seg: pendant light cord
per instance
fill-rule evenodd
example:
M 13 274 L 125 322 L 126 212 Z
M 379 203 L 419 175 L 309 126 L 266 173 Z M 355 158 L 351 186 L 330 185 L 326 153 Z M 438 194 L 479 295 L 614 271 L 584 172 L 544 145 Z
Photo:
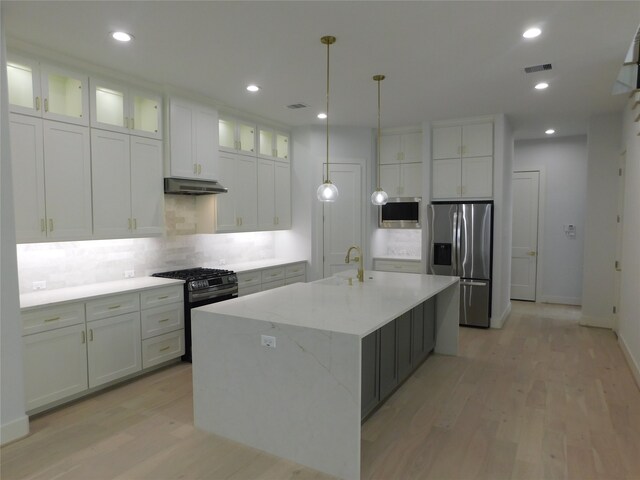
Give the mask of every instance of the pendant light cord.
M 381 139 L 380 116 L 381 107 L 380 92 L 380 87 L 381 79 L 378 79 L 377 84 L 378 82 L 378 107 L 377 126 L 378 130 L 377 147 L 377 160 L 378 168 L 377 189 L 381 191 L 381 176 L 380 155 Z
M 329 67 L 330 43 L 328 40 L 327 45 L 327 60 L 326 93 L 326 116 L 327 114 L 326 123 L 326 179 L 325 183 L 330 183 L 329 176 L 329 77 Z

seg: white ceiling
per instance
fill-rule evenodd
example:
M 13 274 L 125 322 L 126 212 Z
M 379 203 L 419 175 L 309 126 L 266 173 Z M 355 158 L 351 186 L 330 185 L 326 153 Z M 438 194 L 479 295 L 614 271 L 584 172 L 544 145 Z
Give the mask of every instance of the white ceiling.
M 591 114 L 622 110 L 626 96 L 611 97 L 612 86 L 640 22 L 640 2 L 588 1 L 540 2 L 428 1 L 283 1 L 230 2 L 152 1 L 2 1 L 2 8 L 8 44 L 25 42 L 79 60 L 105 66 L 122 73 L 206 95 L 216 102 L 293 126 L 323 123 L 315 117 L 325 103 L 326 47 L 319 42 L 322 35 L 335 35 L 338 41 L 331 47 L 331 125 L 376 126 L 376 84 L 371 77 L 380 73 L 387 77 L 382 83 L 382 128 L 416 125 L 423 121 L 502 113 L 512 118 L 517 138 L 537 138 L 550 126 L 560 135 L 586 133 L 587 120 Z M 129 45 L 116 44 L 107 34 L 118 28 L 132 33 L 136 39 Z M 524 40 L 520 33 L 530 25 L 539 25 L 544 33 L 536 40 Z M 525 75 L 523 67 L 543 63 L 553 63 L 553 71 Z M 250 81 L 263 86 L 260 94 L 249 94 L 244 88 Z M 535 91 L 532 86 L 543 79 L 551 84 L 546 91 Z M 291 111 L 285 105 L 302 102 L 310 107 Z

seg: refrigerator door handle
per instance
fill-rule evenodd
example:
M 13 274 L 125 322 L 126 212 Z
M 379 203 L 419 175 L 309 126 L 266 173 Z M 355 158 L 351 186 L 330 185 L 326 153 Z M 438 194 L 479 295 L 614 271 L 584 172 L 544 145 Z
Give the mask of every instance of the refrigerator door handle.
M 460 284 L 462 286 L 486 286 L 488 283 L 489 282 L 471 281 L 461 281 Z
M 453 222 L 452 241 L 453 245 L 452 252 L 452 260 L 453 272 L 454 276 L 458 275 L 458 240 L 457 242 L 458 234 L 458 213 L 454 211 L 453 216 Z

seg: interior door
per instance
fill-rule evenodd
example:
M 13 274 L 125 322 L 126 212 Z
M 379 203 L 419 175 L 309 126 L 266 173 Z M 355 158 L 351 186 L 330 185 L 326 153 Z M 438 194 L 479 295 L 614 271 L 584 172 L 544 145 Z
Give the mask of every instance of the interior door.
M 537 255 L 538 225 L 539 171 L 530 171 L 526 172 L 513 172 L 513 223 L 511 279 L 511 299 L 536 301 Z
M 356 264 L 345 264 L 345 256 L 350 246 L 355 245 L 362 247 L 362 206 L 363 196 L 361 190 L 361 166 L 357 164 L 330 164 L 330 179 L 337 186 L 339 194 L 336 202 L 323 203 L 323 219 L 324 250 L 323 275 L 327 277 L 341 271 L 358 268 Z

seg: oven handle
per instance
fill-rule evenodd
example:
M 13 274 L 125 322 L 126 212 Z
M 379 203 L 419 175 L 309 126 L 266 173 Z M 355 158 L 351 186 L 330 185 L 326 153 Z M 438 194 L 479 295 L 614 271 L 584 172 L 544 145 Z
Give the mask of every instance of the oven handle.
M 220 289 L 212 291 L 208 291 L 204 293 L 197 293 L 191 292 L 189 298 L 190 296 L 191 301 L 198 301 L 210 298 L 215 298 L 219 296 L 236 293 L 238 292 L 238 288 L 236 284 L 232 287 L 224 289 Z

